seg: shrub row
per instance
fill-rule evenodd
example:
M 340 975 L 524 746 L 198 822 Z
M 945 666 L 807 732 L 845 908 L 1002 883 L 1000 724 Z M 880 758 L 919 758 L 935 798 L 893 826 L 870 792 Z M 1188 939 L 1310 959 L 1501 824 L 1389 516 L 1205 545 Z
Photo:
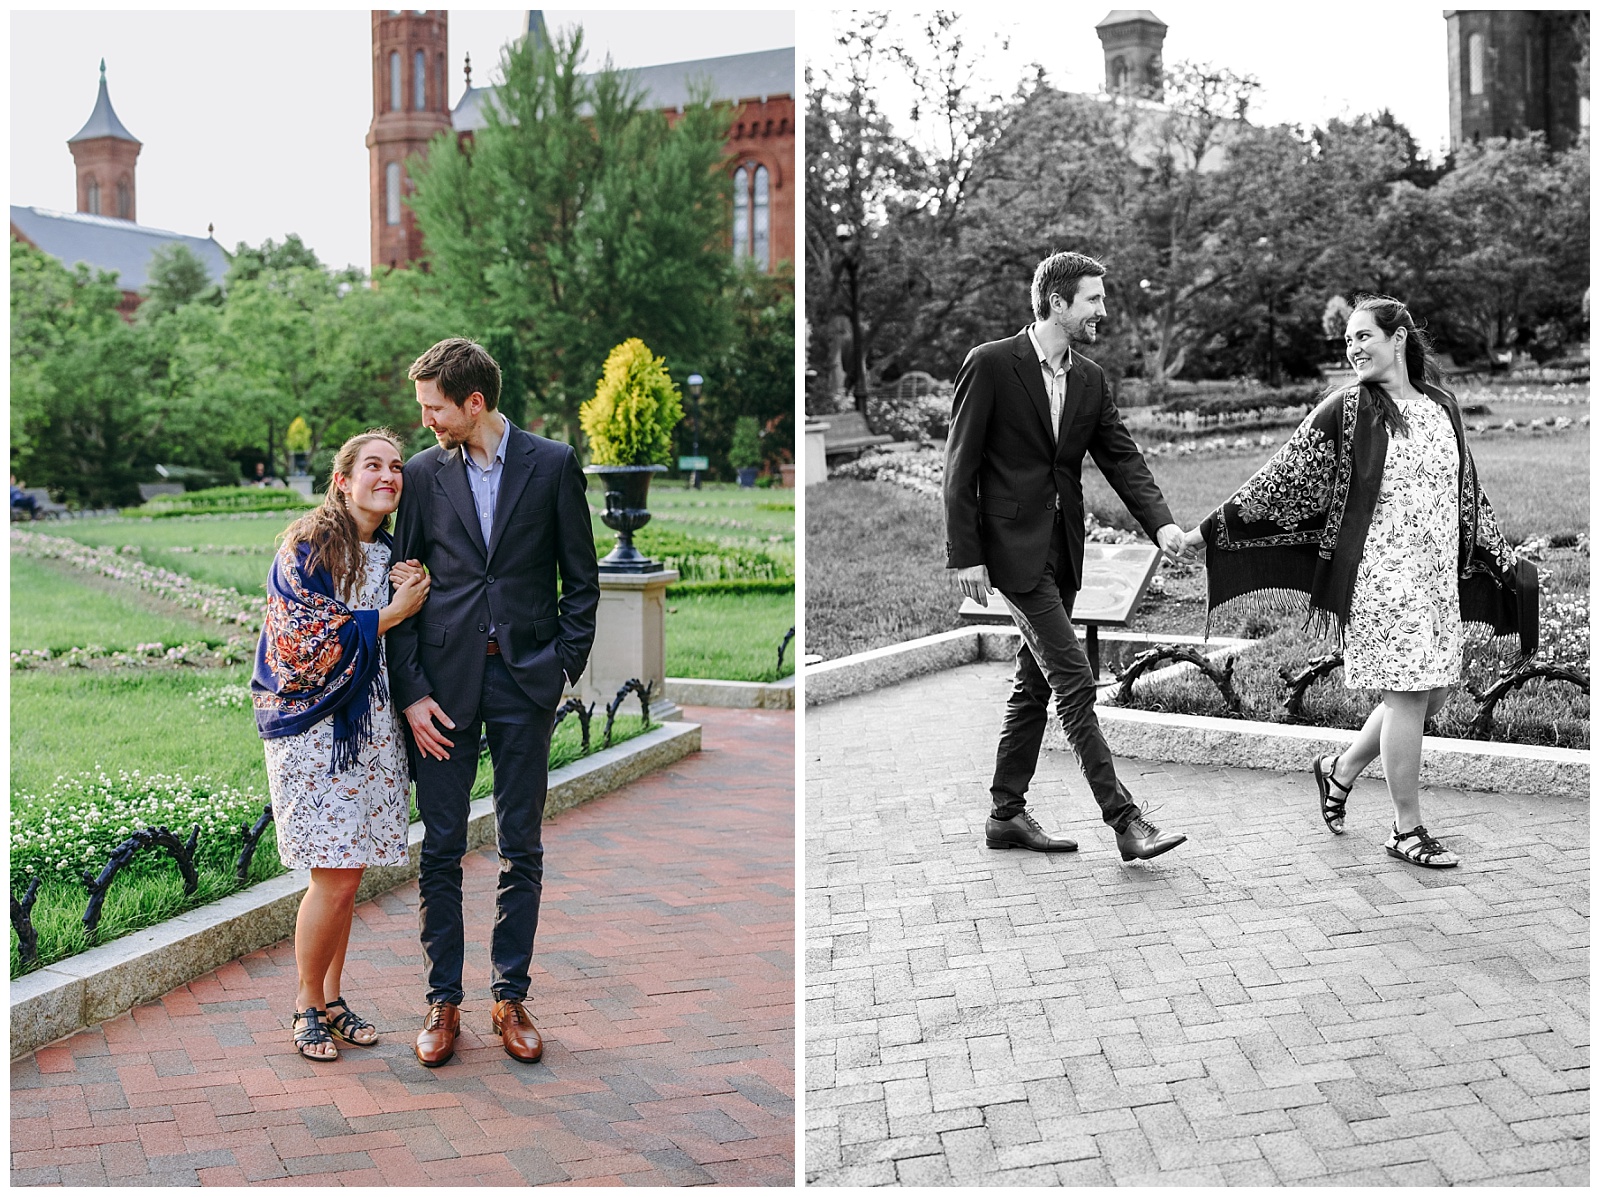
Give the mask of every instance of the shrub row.
M 137 510 L 138 516 L 152 518 L 167 518 L 186 515 L 209 515 L 252 512 L 298 511 L 315 505 L 317 500 L 285 487 L 217 487 L 174 495 L 162 495 L 151 499 Z

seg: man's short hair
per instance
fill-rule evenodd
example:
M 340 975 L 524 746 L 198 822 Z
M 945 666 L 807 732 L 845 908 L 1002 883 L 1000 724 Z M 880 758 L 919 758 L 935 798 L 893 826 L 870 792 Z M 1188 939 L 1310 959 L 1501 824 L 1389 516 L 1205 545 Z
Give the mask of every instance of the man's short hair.
M 435 380 L 442 394 L 460 407 L 473 392 L 483 394 L 486 410 L 495 410 L 500 396 L 501 374 L 498 364 L 482 346 L 467 338 L 455 337 L 438 342 L 414 361 L 407 374 L 410 380 Z
M 1039 263 L 1032 281 L 1031 298 L 1036 318 L 1042 321 L 1048 318 L 1050 313 L 1049 299 L 1052 294 L 1059 294 L 1069 306 L 1075 299 L 1079 281 L 1086 277 L 1103 277 L 1107 272 L 1106 267 L 1097 260 L 1079 253 L 1063 251 L 1054 253 Z

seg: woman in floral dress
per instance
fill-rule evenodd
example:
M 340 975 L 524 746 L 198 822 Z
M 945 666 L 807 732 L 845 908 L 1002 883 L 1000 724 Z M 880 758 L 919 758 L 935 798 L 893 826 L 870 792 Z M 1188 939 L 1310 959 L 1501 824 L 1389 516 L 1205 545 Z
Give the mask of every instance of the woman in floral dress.
M 352 437 L 337 453 L 325 500 L 287 529 L 268 577 L 268 608 L 251 685 L 258 726 L 264 745 L 280 855 L 285 867 L 310 869 L 310 882 L 298 912 L 295 940 L 298 986 L 294 1020 L 296 1048 L 310 1060 L 333 1060 L 340 1054 L 334 1040 L 365 1046 L 377 1041 L 376 1027 L 349 1009 L 342 995 L 341 980 L 357 891 L 365 866 L 402 864 L 406 859 L 410 777 L 405 744 L 388 697 L 382 634 L 420 608 L 428 592 L 429 578 L 417 563 L 391 564 L 387 527 L 401 495 L 403 456 L 394 434 L 377 430 Z
M 1295 591 L 1308 595 L 1310 623 L 1343 636 L 1345 686 L 1380 690 L 1383 696 L 1349 746 L 1312 762 L 1322 818 L 1332 834 L 1344 834 L 1345 805 L 1356 779 L 1373 759 L 1381 757 L 1395 818 L 1385 847 L 1390 856 L 1427 868 L 1454 867 L 1460 859 L 1425 830 L 1418 792 L 1424 726 L 1462 676 L 1465 622 L 1487 625 L 1494 635 L 1518 634 L 1524 657 L 1537 647 L 1537 576 L 1531 565 L 1514 557 L 1481 493 L 1454 397 L 1437 385 L 1439 374 L 1430 347 L 1404 304 L 1387 296 L 1363 296 L 1347 322 L 1344 343 L 1359 383 L 1326 397 L 1269 463 L 1185 539 L 1190 548 L 1206 544 L 1210 607 L 1245 596 L 1279 606 Z

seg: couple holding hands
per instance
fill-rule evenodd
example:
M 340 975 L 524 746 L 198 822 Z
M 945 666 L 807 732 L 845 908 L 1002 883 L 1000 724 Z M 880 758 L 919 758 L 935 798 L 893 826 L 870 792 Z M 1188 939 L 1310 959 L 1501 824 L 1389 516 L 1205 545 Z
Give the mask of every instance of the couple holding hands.
M 1386 296 L 1359 296 L 1344 331 L 1345 350 L 1357 382 L 1331 389 L 1272 458 L 1228 500 L 1186 534 L 1177 524 L 1112 399 L 1102 369 L 1072 348 L 1093 343 L 1105 314 L 1105 266 L 1079 253 L 1055 253 L 1038 264 L 1030 293 L 1035 321 L 1015 336 L 971 350 L 956 378 L 944 482 L 948 562 L 963 593 L 983 603 L 994 586 L 1011 609 L 1022 636 L 999 744 L 985 836 L 989 848 L 1070 853 L 1076 842 L 1045 832 L 1025 807 L 1052 701 L 1123 860 L 1147 859 L 1177 848 L 1187 837 L 1157 829 L 1118 778 L 1094 710 L 1095 682 L 1070 620 L 1082 573 L 1084 527 L 1081 470 L 1087 452 L 1141 526 L 1171 562 L 1204 547 L 1210 608 L 1238 599 L 1305 610 L 1309 626 L 1342 642 L 1346 687 L 1381 691 L 1381 701 L 1343 752 L 1311 761 L 1320 816 L 1330 832 L 1343 835 L 1346 804 L 1359 773 L 1380 756 L 1395 816 L 1385 846 L 1389 856 L 1426 868 L 1453 867 L 1460 858 L 1425 830 L 1418 795 L 1423 727 L 1462 677 L 1467 623 L 1517 640 L 1524 658 L 1537 648 L 1537 573 L 1506 544 L 1477 478 L 1455 397 L 1443 388 L 1431 346 L 1404 303 Z
M 311 1060 L 334 1061 L 341 1045 L 370 1046 L 378 1030 L 346 1000 L 341 977 L 363 869 L 406 862 L 411 781 L 424 828 L 420 865 L 420 917 L 427 1009 L 414 1051 L 428 1068 L 445 1063 L 454 1053 L 463 999 L 462 865 L 481 736 L 487 738 L 494 768 L 494 801 L 500 868 L 491 943 L 492 1030 L 513 1059 L 537 1061 L 544 1045 L 526 1005 L 543 875 L 541 832 L 554 713 L 565 685 L 582 674 L 593 640 L 600 585 L 583 473 L 573 448 L 517 429 L 499 412 L 500 370 L 492 356 L 470 340 L 455 337 L 435 344 L 410 367 L 423 422 L 439 443 L 406 461 L 395 434 L 377 429 L 350 438 L 337 453 L 325 499 L 287 529 L 270 571 L 267 612 L 252 681 L 255 714 L 265 750 L 280 855 L 285 866 L 311 870 L 294 935 L 298 982 L 293 1034 L 299 1053 Z

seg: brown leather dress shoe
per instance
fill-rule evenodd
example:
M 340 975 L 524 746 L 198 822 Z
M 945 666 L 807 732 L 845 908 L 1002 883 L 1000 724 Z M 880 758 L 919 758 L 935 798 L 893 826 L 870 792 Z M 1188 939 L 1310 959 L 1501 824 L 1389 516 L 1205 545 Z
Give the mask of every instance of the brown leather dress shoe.
M 426 1067 L 439 1067 L 452 1057 L 460 1028 L 460 1011 L 458 1005 L 440 1002 L 431 1006 L 423 1029 L 418 1034 L 414 1050 L 419 1061 Z
M 528 1062 L 538 1061 L 542 1054 L 543 1045 L 541 1036 L 522 1002 L 502 999 L 494 1004 L 492 1018 L 494 1032 L 500 1036 L 506 1053 L 516 1059 Z

